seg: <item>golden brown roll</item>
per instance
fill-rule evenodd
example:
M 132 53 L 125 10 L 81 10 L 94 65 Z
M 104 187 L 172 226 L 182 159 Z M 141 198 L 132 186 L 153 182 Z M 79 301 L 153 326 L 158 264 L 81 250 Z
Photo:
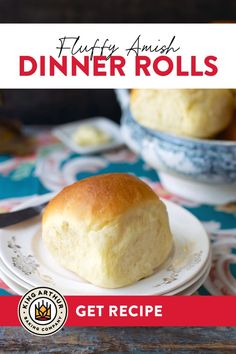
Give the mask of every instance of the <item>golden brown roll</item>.
M 165 89 L 159 90 L 147 89 L 149 90 L 142 89 L 140 90 L 133 90 L 131 94 L 131 110 L 135 119 L 143 125 L 156 130 L 172 133 L 183 136 L 187 136 L 199 138 L 210 138 L 222 131 L 228 126 L 233 116 L 234 108 L 234 99 L 232 91 L 227 89 Z
M 166 259 L 172 247 L 172 236 L 170 231 L 167 212 L 165 206 L 151 188 L 139 179 L 128 174 L 117 173 L 108 174 L 87 178 L 62 190 L 47 206 L 43 216 L 43 241 L 50 252 L 63 267 L 76 273 L 81 277 L 98 286 L 108 288 L 118 288 L 132 283 L 152 274 L 157 267 Z

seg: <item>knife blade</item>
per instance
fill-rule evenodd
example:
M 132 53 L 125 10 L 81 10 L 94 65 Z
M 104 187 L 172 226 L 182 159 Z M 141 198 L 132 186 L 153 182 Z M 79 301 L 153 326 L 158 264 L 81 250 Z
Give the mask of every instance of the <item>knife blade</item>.
M 41 214 L 42 210 L 46 206 L 47 202 L 44 202 L 39 205 L 30 207 L 23 209 L 11 212 L 4 213 L 0 213 L 0 228 L 2 228 L 16 224 L 25 221 L 34 217 Z

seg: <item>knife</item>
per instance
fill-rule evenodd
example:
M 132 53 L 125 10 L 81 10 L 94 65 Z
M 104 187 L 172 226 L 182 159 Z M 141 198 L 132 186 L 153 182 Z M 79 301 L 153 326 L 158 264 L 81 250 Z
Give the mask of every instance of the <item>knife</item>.
M 38 205 L 11 212 L 4 213 L 0 213 L 0 228 L 2 228 L 19 223 L 27 220 L 41 214 L 42 211 L 48 202 L 45 202 Z

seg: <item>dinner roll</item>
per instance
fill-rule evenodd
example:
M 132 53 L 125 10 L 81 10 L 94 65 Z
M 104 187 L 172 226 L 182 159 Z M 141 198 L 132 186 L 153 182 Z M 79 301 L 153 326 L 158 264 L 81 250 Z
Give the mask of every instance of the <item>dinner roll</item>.
M 229 125 L 218 137 L 219 139 L 224 140 L 236 141 L 236 114 L 235 116 Z
M 156 130 L 172 133 L 179 135 L 200 138 L 210 138 L 225 129 L 230 122 L 233 116 L 234 106 L 234 99 L 232 91 L 225 89 L 163 89 L 161 90 L 145 89 L 133 90 L 131 94 L 131 110 L 135 119 L 143 125 Z
M 48 204 L 43 215 L 42 230 L 43 241 L 50 252 L 63 267 L 74 272 L 84 279 L 100 287 L 109 288 L 116 288 L 126 286 L 152 274 L 159 265 L 165 261 L 172 247 L 172 236 L 170 231 L 167 212 L 165 206 L 149 186 L 139 179 L 127 174 L 116 173 L 96 176 L 84 179 L 65 188 Z

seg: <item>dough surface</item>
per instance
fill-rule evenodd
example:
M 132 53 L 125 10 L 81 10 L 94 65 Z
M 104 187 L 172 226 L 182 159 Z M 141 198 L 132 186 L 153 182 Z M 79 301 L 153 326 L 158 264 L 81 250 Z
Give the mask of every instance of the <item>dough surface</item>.
M 43 217 L 43 240 L 49 251 L 62 266 L 74 272 L 84 279 L 100 287 L 109 288 L 116 288 L 126 286 L 152 274 L 159 265 L 165 261 L 172 248 L 172 236 L 170 231 L 168 217 L 165 205 L 152 190 L 149 186 L 139 179 L 127 174 L 116 173 L 90 177 L 65 188 L 52 200 L 46 208 Z
M 200 138 L 210 138 L 222 131 L 228 126 L 233 116 L 234 108 L 234 99 L 232 91 L 227 89 L 164 89 L 160 90 L 146 89 L 132 90 L 131 97 L 131 110 L 134 117 L 141 124 L 152 129 L 171 133 L 182 136 L 186 136 Z

